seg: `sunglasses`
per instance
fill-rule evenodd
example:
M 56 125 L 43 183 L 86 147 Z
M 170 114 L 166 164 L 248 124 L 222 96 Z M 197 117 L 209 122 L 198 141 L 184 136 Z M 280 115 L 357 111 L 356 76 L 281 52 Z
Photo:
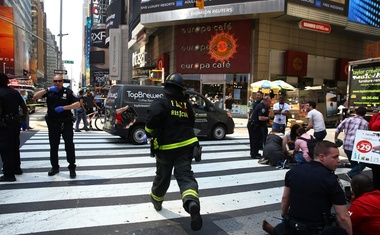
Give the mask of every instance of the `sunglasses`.
M 53 80 L 54 83 L 62 82 L 64 80 Z

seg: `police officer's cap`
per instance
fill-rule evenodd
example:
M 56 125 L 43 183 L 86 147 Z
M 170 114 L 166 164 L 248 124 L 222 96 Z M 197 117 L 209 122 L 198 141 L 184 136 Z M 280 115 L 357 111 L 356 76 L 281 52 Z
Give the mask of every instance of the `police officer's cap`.
M 175 73 L 171 73 L 165 78 L 164 85 L 165 86 L 169 84 L 175 85 L 176 86 L 182 89 L 182 90 L 186 90 L 182 75 L 181 77 L 181 74 Z

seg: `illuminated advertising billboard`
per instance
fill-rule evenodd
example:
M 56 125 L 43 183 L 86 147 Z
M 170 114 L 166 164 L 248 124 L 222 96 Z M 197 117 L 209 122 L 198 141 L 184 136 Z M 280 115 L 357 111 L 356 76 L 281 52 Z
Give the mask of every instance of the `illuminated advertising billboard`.
M 318 9 L 330 12 L 336 14 L 346 16 L 348 15 L 348 4 L 349 0 L 305 0 L 288 0 L 288 2 L 290 2 L 306 6 L 312 8 Z
M 5 73 L 10 74 L 15 74 L 15 62 L 14 57 L 15 59 L 14 30 L 14 26 L 10 23 L 3 20 L 0 20 L 0 57 L 0 62 L 1 72 L 3 72 L 5 66 Z M 13 23 L 14 21 L 13 8 L 4 6 L 0 6 L 0 15 L 4 18 Z
M 201 24 L 193 24 L 176 26 L 177 44 L 177 49 L 176 72 L 185 74 L 238 73 L 249 73 L 250 69 L 251 35 L 251 20 L 245 20 L 243 21 L 236 21 L 216 22 Z
M 151 13 L 155 12 L 168 11 L 183 9 L 190 8 L 195 8 L 195 0 L 142 0 L 141 3 L 141 14 Z M 232 4 L 248 2 L 253 2 L 256 0 L 208 0 L 206 1 L 205 2 L 205 6 L 212 6 L 228 4 Z
M 380 0 L 350 0 L 348 16 L 348 20 L 354 22 L 362 24 L 376 27 L 380 27 Z
M 124 0 L 116 0 L 111 3 L 108 7 L 106 12 L 106 39 L 105 43 L 108 44 L 110 39 L 109 30 L 109 29 L 114 28 L 119 28 L 119 24 L 120 25 L 124 24 Z

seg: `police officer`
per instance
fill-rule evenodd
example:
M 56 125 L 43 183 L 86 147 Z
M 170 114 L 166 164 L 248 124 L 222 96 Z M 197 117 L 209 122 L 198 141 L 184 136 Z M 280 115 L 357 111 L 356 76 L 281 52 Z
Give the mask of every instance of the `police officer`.
M 262 148 L 265 144 L 268 132 L 267 125 L 268 120 L 270 119 L 269 114 L 269 110 L 271 102 L 271 98 L 269 96 L 265 96 L 260 103 L 256 105 L 254 109 L 250 119 L 247 126 L 248 128 L 250 139 L 250 152 L 251 158 L 256 159 L 260 159 L 262 156 L 258 153 L 260 148 Z
M 190 104 L 183 93 L 185 89 L 183 79 L 180 74 L 171 74 L 165 79 L 164 86 L 164 97 L 154 100 L 148 109 L 145 129 L 148 137 L 152 137 L 151 144 L 151 148 L 156 160 L 156 174 L 150 194 L 152 203 L 157 211 L 161 210 L 163 201 L 171 180 L 171 174 L 174 166 L 174 175 L 177 180 L 182 195 L 183 207 L 191 216 L 191 228 L 195 231 L 200 230 L 202 226 L 202 219 L 200 213 L 200 204 L 198 192 L 198 184 L 194 177 L 191 167 L 194 147 L 200 146 L 198 140 L 194 133 L 193 129 L 195 121 L 195 116 Z
M 54 85 L 44 90 L 38 92 L 32 97 L 36 100 L 45 97 L 47 98 L 47 105 L 48 109 L 45 117 L 47 124 L 49 133 L 50 153 L 50 160 L 52 168 L 48 173 L 49 176 L 53 176 L 59 172 L 58 151 L 61 134 L 65 143 L 66 158 L 69 164 L 70 178 L 75 178 L 76 176 L 75 167 L 76 169 L 75 160 L 75 150 L 73 140 L 73 117 L 71 109 L 77 109 L 80 105 L 78 99 L 72 90 L 63 87 L 63 82 L 62 75 L 56 75 L 53 80 Z
M 6 74 L 0 72 L 0 154 L 2 159 L 3 165 L 3 173 L 4 175 L 0 177 L 0 181 L 16 181 L 15 174 L 20 176 L 23 172 L 20 166 L 21 166 L 19 146 L 20 146 L 20 138 L 21 119 L 25 120 L 25 115 L 21 117 L 19 114 L 19 106 L 23 110 L 23 114 L 27 113 L 27 108 L 25 103 L 22 97 L 19 92 L 8 86 L 9 79 Z

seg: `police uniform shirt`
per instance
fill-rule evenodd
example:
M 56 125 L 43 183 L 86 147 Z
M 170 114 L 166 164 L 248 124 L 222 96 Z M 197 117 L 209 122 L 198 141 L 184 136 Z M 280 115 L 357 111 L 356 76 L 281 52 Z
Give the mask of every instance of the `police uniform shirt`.
M 67 88 L 64 88 L 57 93 L 53 92 L 49 92 L 42 96 L 47 98 L 47 104 L 48 110 L 47 112 L 49 117 L 52 118 L 59 119 L 68 117 L 72 115 L 71 110 L 66 110 L 58 114 L 55 110 L 56 107 L 60 106 L 64 106 L 72 104 L 78 101 L 78 100 L 77 96 L 73 93 L 73 91 Z
M 321 162 L 312 161 L 311 162 L 299 165 L 299 166 L 291 168 L 286 174 L 285 179 L 285 186 L 290 188 L 289 207 L 289 215 L 290 217 L 304 222 L 310 225 L 319 225 L 323 224 L 323 213 L 327 213 L 329 215 L 333 204 L 338 205 L 346 205 L 346 202 L 343 189 L 340 185 L 338 177 L 334 173 L 334 172 L 326 168 Z
M 263 116 L 268 117 L 269 113 L 269 108 L 267 107 L 261 102 L 262 103 L 257 104 L 255 108 L 254 109 L 252 116 L 252 120 L 258 123 L 262 126 L 266 126 L 266 121 L 259 121 L 259 116 Z
M 19 115 L 19 105 L 24 102 L 24 100 L 18 91 L 17 91 L 12 88 L 9 87 L 5 88 L 0 88 L 0 100 L 2 108 L 2 116 L 11 114 L 15 115 Z

